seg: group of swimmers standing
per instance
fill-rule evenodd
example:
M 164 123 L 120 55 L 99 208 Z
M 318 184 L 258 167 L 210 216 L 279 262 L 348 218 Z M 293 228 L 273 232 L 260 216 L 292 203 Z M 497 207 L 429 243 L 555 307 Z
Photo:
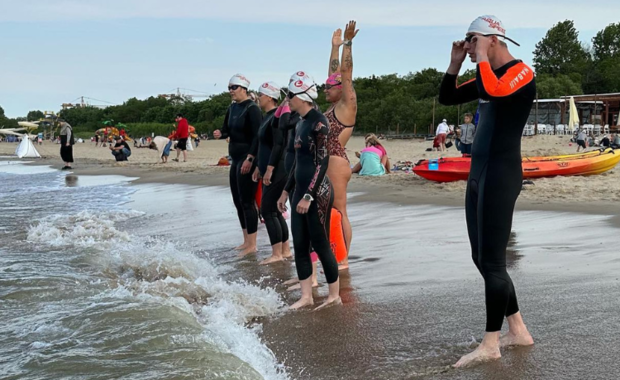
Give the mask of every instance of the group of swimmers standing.
M 248 97 L 249 80 L 239 73 L 231 78 L 228 89 L 233 101 L 227 113 L 222 129 L 214 132 L 214 138 L 230 138 L 229 151 L 232 161 L 230 169 L 230 187 L 245 241 L 238 248 L 243 256 L 257 251 L 256 239 L 258 219 L 255 197 L 259 179 L 263 187 L 261 209 L 272 247 L 272 256 L 261 264 L 277 262 L 291 256 L 288 229 L 283 216 L 288 200 L 291 206 L 291 226 L 296 267 L 301 289 L 301 298 L 290 307 L 296 309 L 313 304 L 312 289 L 313 253 L 320 259 L 329 287 L 329 295 L 321 307 L 340 303 L 338 266 L 329 241 L 331 207 L 341 212 L 347 255 L 350 248 L 352 233 L 346 206 L 347 187 L 352 171 L 345 150 L 356 121 L 357 101 L 352 81 L 352 42 L 357 33 L 355 21 L 346 25 L 343 39 L 341 30 L 334 31 L 327 79 L 324 92 L 331 106 L 323 115 L 314 101 L 318 96 L 317 85 L 305 71 L 299 71 L 291 76 L 286 97 L 280 102 L 280 88 L 273 82 L 263 83 L 259 89 L 258 105 Z M 509 53 L 506 41 L 515 42 L 507 37 L 503 24 L 494 16 L 481 16 L 472 23 L 464 39 L 453 43 L 450 64 L 441 85 L 439 101 L 448 106 L 479 100 L 479 122 L 472 148 L 471 170 L 467 185 L 465 210 L 473 261 L 484 279 L 487 315 L 486 333 L 479 347 L 455 363 L 457 367 L 501 357 L 500 347 L 533 344 L 533 340 L 524 323 L 518 307 L 515 288 L 506 270 L 506 252 L 516 200 L 520 192 L 522 179 L 520 148 L 521 135 L 535 97 L 536 90 L 533 70 Z M 457 86 L 457 77 L 467 54 L 477 66 L 477 78 Z M 500 331 L 505 317 L 509 326 L 509 332 L 500 338 Z M 340 263 L 344 269 L 349 265 L 346 259 Z
M 273 254 L 260 264 L 270 264 L 291 257 L 289 230 L 283 215 L 287 210 L 286 201 L 291 204 L 291 227 L 297 272 L 301 290 L 301 298 L 290 307 L 296 309 L 313 304 L 312 287 L 312 275 L 316 270 L 316 256 L 320 260 L 329 286 L 329 296 L 321 307 L 340 302 L 338 271 L 349 267 L 347 258 L 337 263 L 329 241 L 330 221 L 332 206 L 342 214 L 342 224 L 347 252 L 350 247 L 352 232 L 346 209 L 347 186 L 352 174 L 345 147 L 352 134 L 357 111 L 357 102 L 353 84 L 352 42 L 358 31 L 354 20 L 345 25 L 344 35 L 340 28 L 333 33 L 327 80 L 324 91 L 327 101 L 332 105 L 323 115 L 314 101 L 318 98 L 318 86 L 306 71 L 297 71 L 290 78 L 285 97 L 280 101 L 282 90 L 275 82 L 266 82 L 259 86 L 257 104 L 248 95 L 250 82 L 244 75 L 236 74 L 230 79 L 228 89 L 233 102 L 227 112 L 222 129 L 214 131 L 214 138 L 229 138 L 229 154 L 232 159 L 229 178 L 232 195 L 245 241 L 237 249 L 244 255 L 256 253 L 258 219 L 255 196 L 259 182 L 262 187 L 260 210 L 266 226 Z

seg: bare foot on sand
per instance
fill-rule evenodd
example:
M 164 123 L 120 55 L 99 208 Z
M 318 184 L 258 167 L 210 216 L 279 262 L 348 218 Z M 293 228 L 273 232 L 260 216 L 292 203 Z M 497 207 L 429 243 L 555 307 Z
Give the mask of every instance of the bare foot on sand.
M 243 243 L 243 244 L 234 248 L 236 250 L 244 250 L 248 247 L 248 243 Z
M 301 289 L 301 287 L 300 283 L 295 284 L 287 288 L 287 291 L 292 291 Z M 312 285 L 313 288 L 317 288 L 318 286 L 318 282 L 313 282 Z
M 299 283 L 299 279 L 297 278 L 292 278 L 288 280 L 283 283 L 283 285 L 290 285 L 294 284 Z
M 289 307 L 289 309 L 293 310 L 297 310 L 304 307 L 311 306 L 315 303 L 313 303 L 313 298 L 303 298 L 301 299 Z
M 288 259 L 293 257 L 292 253 L 288 244 L 285 244 L 283 247 L 282 257 L 285 259 Z
M 505 348 L 503 347 L 520 346 L 530 346 L 534 344 L 534 340 L 530 334 L 526 329 L 524 332 L 516 334 L 509 332 L 504 335 L 500 338 L 500 347 Z
M 339 297 L 333 298 L 329 298 L 321 305 L 314 309 L 314 311 L 318 311 L 325 308 L 332 306 L 338 305 L 342 305 L 342 302 L 341 297 L 337 296 Z
M 501 354 L 498 347 L 491 348 L 480 345 L 473 352 L 462 357 L 460 359 L 453 367 L 456 368 L 463 368 L 475 365 L 481 363 L 489 361 L 496 360 L 501 358 Z
M 259 265 L 266 265 L 277 262 L 283 261 L 283 257 L 281 256 L 272 256 L 260 262 Z
M 250 247 L 246 248 L 242 251 L 240 252 L 238 256 L 241 257 L 243 257 L 250 254 L 257 253 L 257 247 L 253 246 L 255 247 Z

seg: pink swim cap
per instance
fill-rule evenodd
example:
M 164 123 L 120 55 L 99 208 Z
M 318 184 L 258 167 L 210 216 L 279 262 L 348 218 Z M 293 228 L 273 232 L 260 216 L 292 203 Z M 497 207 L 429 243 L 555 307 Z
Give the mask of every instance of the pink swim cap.
M 326 84 L 332 86 L 340 86 L 342 85 L 342 81 L 341 74 L 337 72 L 331 75 L 330 75 L 326 81 Z

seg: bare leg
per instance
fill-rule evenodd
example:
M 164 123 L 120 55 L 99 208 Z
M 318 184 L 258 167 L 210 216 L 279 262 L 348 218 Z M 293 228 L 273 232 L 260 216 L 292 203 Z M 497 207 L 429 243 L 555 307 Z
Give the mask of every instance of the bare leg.
M 248 247 L 249 243 L 248 232 L 247 234 L 247 229 L 243 229 L 242 232 L 243 230 L 244 241 L 242 245 L 236 247 L 235 250 L 244 250 Z
M 183 153 L 184 162 L 188 161 L 187 160 L 187 151 L 184 150 Z
M 530 346 L 534 344 L 534 341 L 523 321 L 522 316 L 519 312 L 518 312 L 508 317 L 507 318 L 509 326 L 509 331 L 505 335 L 500 338 L 500 347 L 517 346 Z
M 312 288 L 316 288 L 318 287 L 318 283 L 317 268 L 318 264 L 319 263 L 315 262 L 311 265 L 313 266 L 312 277 L 311 275 L 312 283 Z M 298 282 L 296 285 L 294 280 L 292 279 L 286 282 L 285 281 L 285 285 L 290 284 L 295 284 L 286 289 L 288 290 L 286 291 L 291 291 L 295 290 L 300 289 L 300 285 Z
M 175 161 L 178 161 L 179 159 L 180 154 L 181 150 L 178 148 L 176 149 L 177 155 Z
M 500 331 L 495 332 L 486 332 L 481 344 L 471 353 L 464 356 L 453 366 L 456 368 L 462 368 L 488 361 L 495 360 L 501 358 L 499 337 L 500 339 Z
M 291 258 L 292 256 L 290 245 L 289 241 L 288 240 L 282 243 L 282 257 L 285 259 Z
M 352 228 L 348 217 L 346 205 L 347 205 L 347 187 L 352 175 L 348 161 L 340 157 L 331 156 L 330 159 L 327 174 L 331 181 L 334 191 L 334 198 L 333 207 L 340 211 L 342 214 L 342 223 L 347 251 L 347 257 L 341 264 L 340 269 L 344 269 L 348 268 L 348 255 L 350 248 L 352 237 Z
M 260 265 L 264 265 L 273 263 L 278 262 L 283 260 L 283 253 L 282 255 L 283 247 L 283 243 L 280 243 L 272 245 L 272 256 L 264 260 L 259 263 Z
M 342 304 L 342 301 L 339 295 L 340 286 L 339 285 L 339 278 L 337 281 L 331 284 L 329 284 L 329 293 L 328 298 L 324 301 L 325 302 L 314 310 L 320 310 L 329 306 Z
M 309 278 L 304 280 L 300 281 L 301 289 L 301 298 L 291 306 L 290 305 L 290 309 L 295 310 L 308 306 L 313 306 L 312 286 L 311 281 L 313 279 Z
M 245 249 L 243 249 L 241 253 L 238 255 L 243 256 L 257 252 L 257 233 L 252 233 L 254 234 L 247 234 L 247 241 L 248 244 Z M 246 232 L 247 233 L 247 229 Z

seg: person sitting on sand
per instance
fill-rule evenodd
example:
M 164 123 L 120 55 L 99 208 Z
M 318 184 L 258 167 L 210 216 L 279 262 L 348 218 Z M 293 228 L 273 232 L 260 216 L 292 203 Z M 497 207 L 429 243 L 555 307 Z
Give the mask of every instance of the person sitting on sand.
M 158 151 L 158 157 L 161 158 L 161 163 L 167 163 L 167 160 L 170 153 L 170 149 L 172 144 L 170 139 L 162 136 L 156 136 L 153 140 L 149 145 L 149 149 L 153 149 Z
M 381 145 L 375 136 L 366 138 L 366 148 L 361 151 L 360 158 L 360 162 L 355 165 L 352 170 L 353 173 L 359 173 L 360 176 L 380 176 L 386 174 L 387 157 L 385 150 L 379 148 Z
M 129 146 L 126 141 L 125 142 L 121 136 L 115 136 L 114 139 L 116 143 L 114 147 L 110 145 L 109 149 L 110 149 L 112 154 L 115 157 L 117 162 L 124 161 L 128 161 L 128 158 L 131 154 L 131 150 Z
M 620 134 L 616 133 L 613 137 L 611 145 L 612 148 L 616 149 L 620 149 Z
M 610 138 L 605 134 L 604 136 L 603 134 L 601 141 L 600 140 L 599 146 L 607 148 L 608 147 L 610 147 L 611 143 Z

